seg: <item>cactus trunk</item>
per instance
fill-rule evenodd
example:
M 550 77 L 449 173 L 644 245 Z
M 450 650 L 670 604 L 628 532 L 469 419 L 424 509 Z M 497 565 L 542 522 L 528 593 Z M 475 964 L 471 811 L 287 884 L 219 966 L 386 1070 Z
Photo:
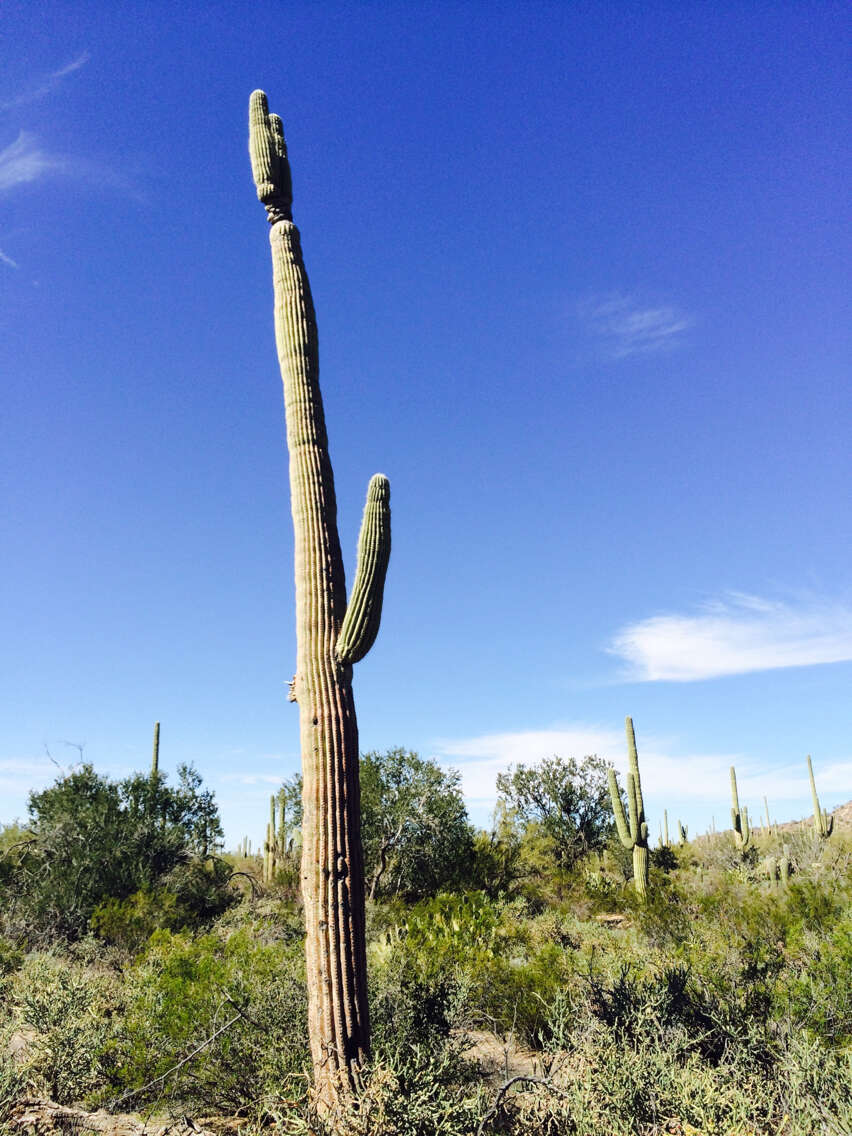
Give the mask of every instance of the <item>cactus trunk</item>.
M 628 815 L 625 814 L 618 787 L 614 769 L 608 769 L 609 786 L 616 825 L 623 846 L 633 851 L 634 888 L 641 899 L 647 895 L 649 874 L 648 869 L 648 828 L 645 818 L 638 762 L 638 756 L 632 719 L 626 717 L 626 728 L 629 756 L 629 770 L 627 777 Z
M 807 761 L 814 813 L 813 818 L 814 828 L 817 836 L 822 839 L 827 839 L 832 835 L 834 824 L 834 818 L 828 814 L 827 810 L 821 809 L 816 788 L 811 756 L 807 755 Z
M 748 811 L 746 807 L 740 809 L 735 767 L 731 765 L 730 772 L 732 803 L 731 814 L 734 837 L 737 847 L 744 852 L 751 846 L 751 835 L 748 817 Z
M 154 726 L 153 745 L 151 775 L 153 779 L 158 776 L 159 756 L 160 723 L 156 722 Z
M 390 543 L 388 482 L 380 474 L 371 479 L 359 545 L 358 570 L 349 608 L 337 528 L 334 484 L 318 377 L 318 344 L 315 315 L 298 232 L 290 217 L 290 175 L 280 118 L 269 114 L 264 92 L 253 93 L 250 108 L 250 148 L 256 187 L 270 220 L 274 287 L 275 332 L 284 391 L 295 551 L 297 663 L 291 698 L 298 702 L 303 773 L 302 888 L 305 912 L 309 1036 L 318 1104 L 327 1108 L 340 1093 L 356 1092 L 369 1050 L 369 1022 L 367 996 L 364 881 L 360 832 L 359 744 L 352 688 L 352 665 L 371 647 L 377 630 Z

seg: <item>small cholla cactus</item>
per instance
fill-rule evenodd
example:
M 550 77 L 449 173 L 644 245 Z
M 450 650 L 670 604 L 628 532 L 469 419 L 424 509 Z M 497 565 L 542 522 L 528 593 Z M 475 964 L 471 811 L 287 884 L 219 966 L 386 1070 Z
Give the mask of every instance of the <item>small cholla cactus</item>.
M 629 771 L 627 777 L 628 818 L 625 814 L 617 783 L 615 772 L 611 767 L 608 771 L 610 793 L 618 832 L 623 846 L 633 852 L 634 885 L 638 895 L 643 898 L 647 895 L 648 883 L 648 828 L 645 818 L 638 762 L 638 756 L 632 719 L 626 717 L 626 731 L 629 754 Z
M 738 847 L 743 851 L 747 850 L 751 844 L 751 835 L 748 818 L 748 809 L 744 806 L 741 811 L 739 803 L 735 769 L 732 764 L 730 770 L 732 801 L 731 815 L 735 841 Z
M 834 827 L 834 817 L 828 814 L 827 810 L 821 810 L 817 794 L 811 758 L 808 754 L 807 761 L 814 812 L 813 821 L 816 834 L 820 839 L 828 839 L 832 834 Z

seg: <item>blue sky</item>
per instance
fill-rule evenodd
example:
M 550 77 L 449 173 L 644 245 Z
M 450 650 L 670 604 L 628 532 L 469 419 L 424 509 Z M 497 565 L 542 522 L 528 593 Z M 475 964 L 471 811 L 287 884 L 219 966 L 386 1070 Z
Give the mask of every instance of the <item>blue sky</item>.
M 728 818 L 728 764 L 737 763 L 742 801 L 757 811 L 765 792 L 778 819 L 810 813 L 804 755 L 812 753 L 825 806 L 852 798 L 852 633 L 848 231 L 849 15 L 843 3 L 761 3 L 99 4 L 5 3 L 0 14 L 0 321 L 3 639 L 0 822 L 25 814 L 26 795 L 80 755 L 114 776 L 148 766 L 153 721 L 162 721 L 162 767 L 192 760 L 218 795 L 229 841 L 262 835 L 266 795 L 299 766 L 297 711 L 285 698 L 295 653 L 289 508 L 282 400 L 273 339 L 267 224 L 253 189 L 247 153 L 247 96 L 261 86 L 284 121 L 293 171 L 294 205 L 318 312 L 323 387 L 349 580 L 366 482 L 379 469 L 392 480 L 393 546 L 381 635 L 354 678 L 363 749 L 406 746 L 461 770 L 473 818 L 487 822 L 497 772 L 513 762 L 598 751 L 625 767 L 624 715 L 634 716 L 652 832 L 663 807 L 698 831 Z

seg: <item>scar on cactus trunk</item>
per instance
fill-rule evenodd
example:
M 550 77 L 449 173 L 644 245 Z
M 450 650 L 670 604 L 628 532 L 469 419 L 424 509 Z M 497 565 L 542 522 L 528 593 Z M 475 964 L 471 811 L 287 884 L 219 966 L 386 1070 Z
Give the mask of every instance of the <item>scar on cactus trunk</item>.
M 370 1040 L 367 994 L 363 864 L 360 831 L 359 743 L 352 689 L 352 665 L 364 657 L 377 637 L 390 544 L 389 483 L 378 473 L 370 480 L 359 542 L 356 578 L 348 604 L 336 519 L 336 502 L 318 374 L 318 345 L 315 315 L 297 227 L 291 222 L 291 178 L 281 119 L 269 112 L 265 93 L 255 90 L 250 99 L 250 154 L 257 194 L 268 214 L 273 267 L 275 332 L 284 391 L 295 551 L 297 662 L 291 697 L 299 704 L 303 783 L 303 846 L 301 870 L 305 914 L 309 1036 L 317 1104 L 327 1110 L 339 1095 L 357 1091 Z
M 648 853 L 648 828 L 645 818 L 638 762 L 638 756 L 632 719 L 626 717 L 626 731 L 629 754 L 629 771 L 627 775 L 628 816 L 625 815 L 614 768 L 608 770 L 610 792 L 618 833 L 624 848 L 632 849 L 633 859 L 634 885 L 637 893 L 643 899 L 647 894 L 649 874 Z

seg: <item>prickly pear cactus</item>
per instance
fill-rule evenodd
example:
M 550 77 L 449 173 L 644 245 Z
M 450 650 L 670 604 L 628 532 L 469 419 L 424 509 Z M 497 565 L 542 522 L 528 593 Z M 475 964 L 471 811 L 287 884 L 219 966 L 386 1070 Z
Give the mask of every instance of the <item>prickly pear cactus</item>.
M 360 829 L 359 744 L 352 688 L 352 665 L 364 656 L 377 636 L 390 546 L 389 483 L 378 473 L 370 481 L 360 539 L 356 579 L 348 605 L 336 519 L 336 501 L 319 380 L 316 318 L 297 229 L 293 223 L 291 175 L 281 119 L 269 112 L 265 93 L 255 90 L 250 99 L 250 156 L 257 194 L 268 215 L 273 268 L 275 332 L 284 391 L 295 546 L 297 662 L 291 697 L 299 704 L 303 774 L 302 885 L 305 911 L 309 1033 L 317 1102 L 327 1108 L 339 1093 L 355 1092 L 369 1049 L 363 868 Z
M 628 818 L 625 814 L 614 770 L 608 769 L 610 794 L 618 832 L 623 846 L 633 852 L 634 885 L 638 895 L 643 899 L 647 894 L 649 874 L 648 855 L 648 828 L 645 818 L 638 763 L 638 756 L 632 719 L 626 717 L 626 728 L 629 756 L 629 770 L 627 778 Z

